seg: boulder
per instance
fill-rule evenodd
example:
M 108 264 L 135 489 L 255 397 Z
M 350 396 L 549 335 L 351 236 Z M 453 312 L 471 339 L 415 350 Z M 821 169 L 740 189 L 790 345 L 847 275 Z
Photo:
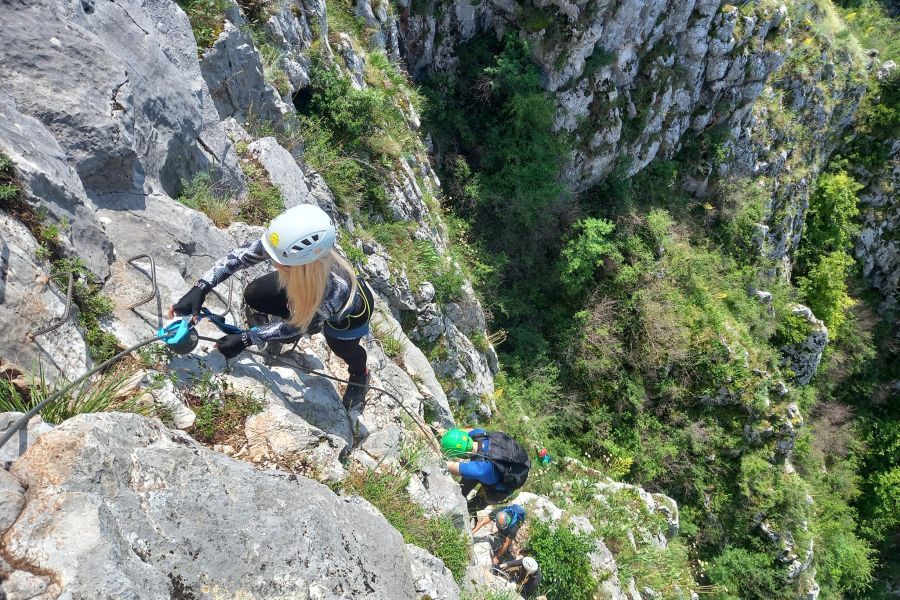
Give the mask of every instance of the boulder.
M 58 592 L 74 597 L 158 598 L 169 597 L 293 597 L 333 599 L 353 597 L 393 600 L 417 598 L 411 562 L 400 535 L 384 518 L 302 476 L 253 469 L 250 465 L 207 450 L 180 432 L 167 430 L 160 422 L 135 415 L 108 413 L 76 416 L 45 435 L 12 467 L 12 473 L 28 491 L 22 515 L 5 535 L 5 557 L 21 569 L 50 577 Z M 11 593 L 9 578 L 0 585 L 2 592 Z
M 406 549 L 411 561 L 415 589 L 421 600 L 457 600 L 460 596 L 460 590 L 451 572 L 447 569 L 442 560 L 433 556 L 426 551 L 412 544 L 407 544 Z
M 5 81 L 4 90 L 16 101 L 19 112 L 38 119 L 53 133 L 95 205 L 120 210 L 142 209 L 144 193 L 176 194 L 181 180 L 200 170 L 227 171 L 236 178 L 234 155 L 226 156 L 229 147 L 220 131 L 215 140 L 205 136 L 206 89 L 196 61 L 196 47 L 188 18 L 175 3 L 164 0 L 126 0 L 119 2 L 70 2 L 66 0 L 40 0 L 5 7 L 3 43 L 0 47 L 0 76 Z M 218 127 L 216 119 L 207 119 L 210 128 Z
M 0 466 L 7 466 L 22 455 L 29 447 L 35 443 L 39 436 L 53 429 L 52 425 L 44 423 L 40 415 L 35 415 L 29 420 L 28 424 L 20 429 L 0 450 Z M 25 413 L 16 412 L 0 413 L 0 435 L 6 434 L 9 430 Z
M 321 430 L 310 425 L 293 413 L 281 406 L 276 405 L 248 418 L 245 425 L 249 460 L 254 461 L 258 457 L 262 457 L 289 471 L 299 471 L 316 480 L 326 483 L 337 483 L 345 477 L 346 473 L 340 461 L 340 457 L 347 447 L 346 441 L 336 436 L 327 434 Z
M 467 503 L 460 490 L 460 485 L 446 471 L 442 462 L 431 461 L 411 476 L 407 489 L 413 502 L 423 507 L 428 515 L 444 515 L 449 517 L 459 529 L 469 529 Z
M 269 121 L 282 128 L 286 118 L 294 112 L 279 97 L 274 87 L 265 81 L 262 62 L 249 32 L 226 20 L 223 30 L 214 45 L 205 54 L 200 64 L 200 70 L 207 85 L 221 121 L 232 116 L 245 120 L 249 119 Z

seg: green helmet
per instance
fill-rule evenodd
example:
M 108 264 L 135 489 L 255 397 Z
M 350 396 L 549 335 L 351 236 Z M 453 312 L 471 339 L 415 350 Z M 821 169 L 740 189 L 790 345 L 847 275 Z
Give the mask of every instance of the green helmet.
M 474 442 L 466 432 L 460 429 L 451 429 L 444 434 L 441 439 L 441 447 L 443 452 L 450 457 L 463 457 L 474 449 Z

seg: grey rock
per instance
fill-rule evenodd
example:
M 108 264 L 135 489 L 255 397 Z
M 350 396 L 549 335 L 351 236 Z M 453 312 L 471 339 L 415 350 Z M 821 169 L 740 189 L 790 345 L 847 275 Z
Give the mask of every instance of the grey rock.
M 460 595 L 459 587 L 454 579 L 453 575 L 446 567 L 441 559 L 435 557 L 424 550 L 412 544 L 406 544 L 406 550 L 410 558 L 415 588 L 422 600 L 457 600 Z
M 209 89 L 220 119 L 225 119 L 233 116 L 243 121 L 251 117 L 273 123 L 277 129 L 282 127 L 293 111 L 280 99 L 276 90 L 265 81 L 261 59 L 253 44 L 251 36 L 230 22 L 226 22 L 223 30 L 216 42 L 205 54 L 200 64 L 201 73 Z
M 16 169 L 18 182 L 25 198 L 31 205 L 45 209 L 52 220 L 58 223 L 64 220 L 70 225 L 69 231 L 62 231 L 59 240 L 64 246 L 82 258 L 89 269 L 99 277 L 108 276 L 112 247 L 94 213 L 96 209 L 89 199 L 78 175 L 70 165 L 65 153 L 50 131 L 38 120 L 19 112 L 13 99 L 0 93 L 0 150 L 12 159 Z
M 418 472 L 411 478 L 407 489 L 413 501 L 424 508 L 429 515 L 441 515 L 450 517 L 459 529 L 468 529 L 468 513 L 466 501 L 460 490 L 460 486 L 448 473 L 441 462 L 433 461 L 419 468 Z
M 260 597 L 363 597 L 393 599 L 416 598 L 411 564 L 400 535 L 381 516 L 334 495 L 328 488 L 300 477 L 256 470 L 246 464 L 209 451 L 181 433 L 168 431 L 157 421 L 131 415 L 109 413 L 77 416 L 44 436 L 40 443 L 14 464 L 13 473 L 29 490 L 24 512 L 5 536 L 5 555 L 34 571 L 50 574 L 72 597 L 106 595 L 122 598 L 168 597 L 177 588 L 183 594 Z M 73 523 L 78 523 L 78 536 L 69 535 Z M 384 553 L 384 547 L 403 550 Z
M 793 314 L 804 319 L 808 326 L 808 331 L 805 339 L 798 343 L 785 346 L 780 349 L 784 362 L 794 373 L 793 382 L 798 385 L 804 385 L 808 384 L 817 371 L 823 353 L 829 341 L 829 331 L 822 321 L 817 318 L 808 307 L 799 304 L 792 307 Z
M 88 13 L 83 5 L 62 0 L 43 0 L 6 8 L 4 42 L 0 48 L 0 74 L 5 82 L 5 92 L 15 99 L 20 112 L 38 119 L 51 131 L 95 204 L 120 210 L 141 208 L 143 193 L 176 193 L 180 180 L 199 170 L 220 169 L 226 161 L 227 145 L 222 138 L 203 149 L 204 86 L 195 61 L 186 64 L 183 57 L 196 49 L 188 20 L 176 4 L 161 0 L 96 3 Z
M 4 332 L 4 342 L 0 348 L 0 359 L 19 370 L 36 373 L 42 366 L 48 378 L 54 380 L 60 376 L 73 378 L 85 372 L 91 364 L 84 339 L 75 324 L 75 309 L 60 328 L 32 338 L 30 334 L 41 328 L 57 323 L 65 312 L 66 290 L 61 291 L 49 283 L 48 273 L 36 261 L 37 242 L 24 226 L 4 213 L 0 213 L 0 311 L 0 325 Z
M 308 424 L 299 417 L 281 406 L 275 405 L 258 414 L 248 417 L 245 428 L 250 459 L 265 456 L 282 464 L 299 462 L 311 473 L 309 476 L 324 483 L 337 483 L 347 475 L 339 459 L 348 445 L 343 439 L 325 432 Z
M 41 435 L 53 429 L 52 425 L 43 422 L 40 415 L 36 415 L 29 420 L 27 425 L 21 428 L 0 450 L 0 463 L 4 466 L 9 464 L 25 453 L 28 448 L 34 444 Z M 5 434 L 25 413 L 9 412 L 0 414 L 0 435 Z
M 256 357 L 243 355 L 230 365 L 230 377 L 247 380 L 249 386 L 258 381 L 265 385 L 275 401 L 307 423 L 324 432 L 342 439 L 348 444 L 353 442 L 351 423 L 334 384 L 329 380 L 300 372 L 286 366 L 268 366 Z M 188 382 L 201 375 L 199 362 L 190 357 L 175 357 L 170 364 L 170 369 L 176 373 L 181 381 Z M 224 358 L 216 351 L 207 356 L 203 362 L 205 368 L 221 373 L 225 369 Z
M 16 478 L 4 469 L 0 468 L 0 533 L 5 532 L 15 521 L 18 517 L 25 503 L 24 489 Z

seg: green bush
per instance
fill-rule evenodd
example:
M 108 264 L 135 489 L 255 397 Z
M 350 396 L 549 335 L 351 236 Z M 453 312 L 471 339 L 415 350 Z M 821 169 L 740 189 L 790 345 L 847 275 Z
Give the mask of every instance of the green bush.
M 225 0 L 176 0 L 179 6 L 185 11 L 191 24 L 198 48 L 198 52 L 202 54 L 204 50 L 210 48 L 216 40 L 224 27 L 226 4 Z
M 596 271 L 606 259 L 615 260 L 621 258 L 616 247 L 609 238 L 615 227 L 613 223 L 602 219 L 589 218 L 579 222 L 574 227 L 574 235 L 566 244 L 562 250 L 562 272 L 560 277 L 571 293 L 576 294 L 582 291 L 593 278 Z
M 181 180 L 181 189 L 178 200 L 181 204 L 204 213 L 210 218 L 217 227 L 223 228 L 229 226 L 234 219 L 235 213 L 231 199 L 217 190 L 209 173 L 202 172 L 195 175 L 191 180 Z
M 315 57 L 310 72 L 310 95 L 308 103 L 300 108 L 302 136 L 306 142 L 305 160 L 321 174 L 344 209 L 350 211 L 364 208 L 383 216 L 389 216 L 385 186 L 389 174 L 400 158 L 419 149 L 418 140 L 408 125 L 399 103 L 409 97 L 398 92 L 407 88 L 398 86 L 386 74 L 384 80 L 371 84 L 364 90 L 353 89 L 349 79 L 339 69 L 327 66 L 321 57 Z
M 237 434 L 243 433 L 247 417 L 262 411 L 264 407 L 261 401 L 248 393 L 237 393 L 207 370 L 194 383 L 194 387 L 185 393 L 186 402 L 194 410 L 196 417 L 193 427 L 193 434 L 198 440 L 208 443 L 228 443 Z
M 595 549 L 595 540 L 590 536 L 573 533 L 566 525 L 559 525 L 555 530 L 540 520 L 533 525 L 527 544 L 528 549 L 540 565 L 542 576 L 540 591 L 546 595 L 549 600 L 590 600 L 594 595 L 598 584 L 591 573 L 591 565 L 588 554 Z
M 789 586 L 785 585 L 785 574 L 783 568 L 777 569 L 772 557 L 763 553 L 749 551 L 742 548 L 726 547 L 709 566 L 706 573 L 708 578 L 715 587 L 709 596 L 716 600 L 789 600 L 795 597 Z
M 858 229 L 855 219 L 859 212 L 856 194 L 863 187 L 842 171 L 835 173 L 824 173 L 818 178 L 815 190 L 810 199 L 810 206 L 801 243 L 800 266 L 801 272 L 806 272 L 816 258 L 823 254 L 849 250 L 853 239 Z
M 409 473 L 401 470 L 397 472 L 356 470 L 351 472 L 341 485 L 345 493 L 361 496 L 373 504 L 401 534 L 405 542 L 421 547 L 444 561 L 445 566 L 452 572 L 457 581 L 461 580 L 469 561 L 470 545 L 469 540 L 464 532 L 456 528 L 447 516 L 430 516 L 418 505 L 412 502 L 406 488 L 409 481 Z
M 832 338 L 837 338 L 846 317 L 846 310 L 854 304 L 847 291 L 846 279 L 850 269 L 856 263 L 843 249 L 825 255 L 809 270 L 808 275 L 798 278 L 798 285 L 802 297 L 813 313 L 825 323 Z
M 121 368 L 105 373 L 97 379 L 84 382 L 40 410 L 40 416 L 47 423 L 58 424 L 79 414 L 115 411 L 136 413 L 148 416 L 153 414 L 153 407 L 139 404 L 136 399 L 123 394 L 126 385 L 134 374 L 133 370 Z M 27 412 L 69 383 L 64 380 L 58 380 L 51 385 L 45 378 L 42 370 L 28 385 L 27 398 L 23 396 L 13 383 L 7 379 L 0 379 L 0 412 Z

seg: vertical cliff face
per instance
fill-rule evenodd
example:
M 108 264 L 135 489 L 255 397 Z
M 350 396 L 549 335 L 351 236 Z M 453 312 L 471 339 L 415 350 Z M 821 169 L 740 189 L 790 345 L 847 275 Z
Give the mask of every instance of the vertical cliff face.
M 582 190 L 603 179 L 624 159 L 628 174 L 638 172 L 656 157 L 670 157 L 679 147 L 684 134 L 722 125 L 737 129 L 748 123 L 750 110 L 769 77 L 784 61 L 785 40 L 792 25 L 785 3 L 751 3 L 741 8 L 714 0 L 695 2 L 556 2 L 538 3 L 470 2 L 438 3 L 423 15 L 421 5 L 416 2 L 401 19 L 401 29 L 413 75 L 454 69 L 455 47 L 478 34 L 501 35 L 512 31 L 531 43 L 535 59 L 541 67 L 546 89 L 554 94 L 558 107 L 556 127 L 573 135 L 576 150 L 566 174 L 575 189 Z

